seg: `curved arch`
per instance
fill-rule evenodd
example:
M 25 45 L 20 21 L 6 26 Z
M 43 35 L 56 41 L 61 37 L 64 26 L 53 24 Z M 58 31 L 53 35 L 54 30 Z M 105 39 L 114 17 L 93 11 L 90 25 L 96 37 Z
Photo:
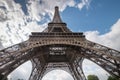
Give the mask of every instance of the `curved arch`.
M 75 79 L 76 80 L 80 79 L 85 80 L 86 80 L 84 76 L 84 74 L 82 70 L 81 65 L 83 59 L 81 57 L 77 56 L 76 52 L 77 53 L 76 51 L 78 51 L 75 49 L 79 48 L 77 46 L 63 45 L 57 45 L 59 44 L 55 45 L 56 44 L 52 45 L 42 46 L 41 48 L 43 52 L 41 53 L 46 53 L 43 51 L 47 51 L 48 52 L 49 51 L 49 47 L 67 47 L 67 50 L 65 50 L 68 57 L 68 58 L 72 57 L 68 55 L 72 53 L 73 55 L 71 56 L 75 58 L 71 58 L 71 62 L 70 60 L 71 63 L 68 64 L 72 67 L 69 68 L 73 69 L 71 71 L 73 70 L 72 74 L 73 73 L 72 75 Z M 40 71 L 41 70 L 40 67 L 39 62 L 42 62 L 40 60 L 41 59 L 43 62 L 42 57 L 39 59 L 39 58 L 38 56 L 37 60 L 33 60 L 33 64 L 34 64 L 38 65 L 34 68 L 33 73 L 34 74 L 31 74 L 31 76 L 30 80 L 33 80 L 33 76 L 34 78 L 35 79 L 39 78 L 39 76 L 38 75 L 35 76 L 38 76 L 38 77 L 35 78 L 34 75 L 35 77 L 34 71 L 35 72 L 37 73 L 35 74 L 40 74 L 41 77 L 41 73 L 43 77 L 44 72 L 44 70 L 42 74 Z M 37 67 L 39 67 L 39 70 L 37 72 L 35 71 Z M 39 47 L 38 48 L 40 51 Z M 38 50 L 37 52 L 39 52 Z M 74 64 L 73 62 L 74 60 Z M 77 68 L 76 66 L 77 64 Z M 73 51 L 70 51 L 71 50 Z M 40 57 L 40 54 L 39 55 Z
M 102 68 L 112 75 L 118 76 L 118 78 L 120 74 L 120 70 L 118 66 L 119 64 L 119 60 L 117 64 L 117 61 L 113 59 L 109 59 L 109 56 L 102 54 L 98 51 L 99 52 L 93 51 L 95 50 L 88 49 L 81 47 L 80 47 L 76 50 L 78 50 L 78 56 L 83 56 L 83 57 L 88 59 L 94 62 L 100 66 Z
M 56 70 L 60 70 L 64 71 L 68 73 L 72 76 L 72 75 L 67 66 L 65 67 L 60 67 L 62 68 L 58 67 L 49 69 L 45 71 L 43 76 L 52 71 Z
M 12 71 L 8 76 L 8 79 L 15 79 L 13 80 L 22 79 L 28 80 L 29 77 L 32 69 L 32 66 L 31 61 L 27 61 L 25 62 Z M 18 75 L 19 75 L 19 76 L 18 77 Z
M 10 71 L 14 69 L 27 60 L 32 59 L 30 58 L 35 58 L 32 56 L 36 55 L 36 53 L 34 49 L 40 48 L 48 46 L 55 46 L 56 48 L 57 44 L 59 46 L 64 46 L 62 47 L 66 46 L 67 48 L 71 48 L 71 50 L 75 49 L 74 51 L 77 56 L 81 56 L 85 58 L 87 58 L 95 62 L 100 66 L 106 70 L 110 73 L 114 75 L 119 77 L 120 75 L 120 67 L 119 62 L 120 64 L 119 54 L 120 52 L 117 51 L 95 43 L 86 40 L 82 41 L 80 40 L 76 40 L 72 39 L 72 40 L 67 39 L 69 40 L 66 40 L 62 39 L 64 40 L 55 39 L 55 40 L 53 39 L 49 41 L 47 39 L 45 40 L 43 42 L 43 40 L 31 42 L 27 41 L 20 44 L 15 45 L 6 49 L 0 51 L 0 53 L 3 57 L 5 55 L 5 58 L 1 57 L 0 62 L 1 63 L 0 66 L 0 73 L 5 73 L 6 75 L 11 72 Z M 6 55 L 3 53 L 7 53 L 10 55 Z M 13 52 L 10 51 L 14 50 L 13 51 Z M 118 55 L 118 57 L 115 56 Z M 70 62 L 72 60 L 71 58 Z M 68 54 L 67 56 L 69 56 Z M 20 64 L 19 62 L 20 60 Z M 13 55 L 14 54 L 16 55 Z M 12 66 L 14 67 L 11 67 Z M 8 69 L 10 70 L 7 70 Z
M 94 59 L 92 59 L 86 58 L 98 66 L 102 69 L 109 73 L 109 74 L 114 75 L 119 77 L 118 74 L 114 73 L 112 69 L 113 69 L 112 66 L 111 64 L 111 66 L 107 65 L 107 63 L 100 61 L 97 59 L 98 60 Z M 104 66 L 108 66 L 108 70 L 107 67 Z M 108 62 L 108 64 L 109 64 L 109 63 Z
M 77 54 L 79 56 L 81 56 L 88 59 L 93 61 L 104 69 L 111 74 L 119 77 L 119 69 L 116 68 L 116 65 L 114 61 L 108 58 L 110 57 L 106 55 L 101 53 L 101 52 L 94 50 L 90 50 L 92 49 L 82 47 L 77 45 L 75 46 L 76 45 L 72 45 L 68 44 L 70 45 L 66 44 L 48 44 L 50 45 L 47 44 L 43 46 L 49 46 L 54 45 L 54 46 L 58 45 L 61 46 L 65 46 L 73 48 L 77 50 L 78 51 Z
M 10 55 L 8 58 L 6 58 L 6 60 L 4 62 L 6 62 L 6 64 L 5 65 L 0 66 L 0 73 L 6 76 L 9 75 L 14 70 L 22 64 L 25 62 L 31 59 L 31 57 L 33 57 L 34 55 L 33 51 L 30 50 L 28 50 L 24 52 L 19 52 L 19 53 L 17 53 L 17 55 L 13 55 L 12 56 Z M 2 66 L 4 66 L 3 68 Z M 8 60 L 7 59 L 8 59 Z M 7 60 L 7 61 L 6 60 Z
M 41 80 L 43 76 L 47 74 L 49 72 L 56 69 L 60 69 L 65 71 L 69 73 L 71 73 L 68 68 L 68 64 L 63 62 L 59 63 L 51 63 L 47 64 L 49 63 L 45 64 L 43 61 L 41 56 L 41 59 L 40 56 L 37 56 L 33 59 L 31 59 L 32 63 L 33 66 L 31 75 L 29 79 L 30 80 L 39 80 L 40 79 Z
M 83 56 L 83 57 L 88 59 L 99 65 L 99 66 L 105 70 L 109 73 L 111 74 L 119 77 L 119 71 L 117 70 L 120 70 L 116 68 L 115 62 L 114 62 L 110 60 L 109 60 L 107 56 L 105 57 L 106 56 L 98 52 L 94 51 L 93 51 L 89 49 L 85 50 L 87 49 L 77 46 L 74 46 L 75 47 L 74 49 L 77 49 L 79 51 L 78 54 L 79 56 Z M 68 45 L 70 48 L 70 46 L 73 47 L 72 45 Z M 65 45 L 67 45 L 66 43 Z M 80 51 L 80 55 L 79 53 Z M 55 45 L 55 44 L 54 43 L 54 45 Z
M 97 75 L 98 76 L 100 80 L 107 80 L 107 79 L 110 74 L 105 70 L 98 65 L 92 61 L 87 59 L 84 59 L 83 64 L 82 68 L 83 66 L 83 72 L 84 72 L 86 77 L 89 75 Z
M 43 76 L 42 80 L 54 80 L 52 79 L 57 80 L 59 79 L 60 80 L 68 80 L 66 79 L 70 80 L 74 80 L 71 74 L 66 71 L 59 69 L 55 69 L 48 72 L 48 73 Z M 51 78 L 50 79 L 50 77 L 51 77 Z

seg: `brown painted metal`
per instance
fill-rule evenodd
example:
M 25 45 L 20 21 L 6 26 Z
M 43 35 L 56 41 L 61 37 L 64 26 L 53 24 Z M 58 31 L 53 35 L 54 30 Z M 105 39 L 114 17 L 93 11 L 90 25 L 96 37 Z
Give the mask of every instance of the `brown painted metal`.
M 30 34 L 29 40 L 26 41 L 1 50 L 0 51 L 0 73 L 7 76 L 9 74 L 15 69 L 26 61 L 31 60 L 32 64 L 32 72 L 30 77 L 29 80 L 41 80 L 44 75 L 48 72 L 57 68 L 59 69 L 59 68 L 64 70 L 71 74 L 73 76 L 74 80 L 86 80 L 85 76 L 82 69 L 82 63 L 85 58 L 90 60 L 97 64 L 111 74 L 116 76 L 120 77 L 120 52 L 118 51 L 99 44 L 92 42 L 87 40 L 83 34 L 84 33 L 73 32 L 69 30 L 66 26 L 66 23 L 63 23 L 61 19 L 59 14 L 58 7 L 56 7 L 55 10 L 55 14 L 52 22 L 49 23 L 47 28 L 42 32 L 33 32 L 31 36 Z

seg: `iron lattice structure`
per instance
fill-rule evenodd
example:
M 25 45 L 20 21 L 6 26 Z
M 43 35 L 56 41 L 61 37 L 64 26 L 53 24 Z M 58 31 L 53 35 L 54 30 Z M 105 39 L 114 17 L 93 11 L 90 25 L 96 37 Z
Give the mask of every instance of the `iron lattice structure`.
M 1 74 L 6 76 L 8 75 L 19 66 L 25 62 L 29 60 L 32 62 L 32 72 L 30 76 L 29 80 L 41 80 L 44 75 L 48 72 L 54 69 L 59 68 L 64 70 L 68 72 L 73 76 L 74 80 L 86 80 L 85 76 L 82 69 L 82 63 L 84 59 L 88 59 L 92 61 L 101 67 L 109 73 L 118 77 L 120 77 L 120 52 L 115 50 L 96 43 L 90 41 L 86 39 L 83 33 L 73 32 L 69 30 L 66 26 L 66 23 L 63 23 L 60 17 L 58 7 L 55 7 L 55 11 L 54 16 L 52 22 L 49 23 L 47 28 L 42 32 L 34 32 L 30 35 L 29 40 L 26 41 L 1 50 L 0 51 L 0 72 Z

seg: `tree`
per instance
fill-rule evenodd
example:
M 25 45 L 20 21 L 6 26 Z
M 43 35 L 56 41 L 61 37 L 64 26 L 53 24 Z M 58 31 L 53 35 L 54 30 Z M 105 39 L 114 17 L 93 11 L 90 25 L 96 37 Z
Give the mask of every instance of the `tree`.
M 89 75 L 87 76 L 88 80 L 99 80 L 99 78 L 95 75 Z
M 5 77 L 3 76 L 5 75 L 0 74 L 0 80 L 9 80 Z
M 107 80 L 119 80 L 119 78 L 114 76 L 109 76 Z

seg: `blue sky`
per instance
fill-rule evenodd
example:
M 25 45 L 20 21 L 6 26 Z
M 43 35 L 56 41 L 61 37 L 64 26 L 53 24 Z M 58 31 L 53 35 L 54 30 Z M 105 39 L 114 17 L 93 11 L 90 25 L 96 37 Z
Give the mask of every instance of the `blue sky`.
M 98 30 L 100 33 L 101 34 L 108 32 L 110 27 L 119 19 L 120 15 L 119 16 L 120 12 L 120 8 L 119 10 L 120 4 L 120 0 L 104 0 L 106 1 L 100 0 L 87 0 L 85 1 L 90 1 L 88 6 L 84 6 L 80 11 L 80 9 L 75 7 L 67 6 L 65 10 L 61 12 L 61 14 L 63 21 L 67 23 L 69 28 L 73 31 L 83 31 L 83 32 L 91 30 Z M 25 15 L 28 15 L 27 6 L 25 4 L 28 2 L 25 0 L 13 0 L 17 3 L 23 6 L 21 7 Z M 76 4 L 76 5 L 80 3 L 81 2 L 83 1 L 81 0 L 75 0 Z M 43 1 L 41 0 L 38 2 L 41 3 L 42 6 Z M 37 22 L 42 23 L 44 23 L 41 20 Z M 49 16 L 45 17 L 48 18 L 49 18 Z M 58 2 L 59 4 L 59 1 Z
M 19 43 L 28 39 L 31 32 L 40 32 L 46 28 L 48 23 L 52 20 L 54 11 L 54 7 L 57 5 L 60 9 L 60 14 L 63 21 L 63 22 L 67 23 L 68 28 L 75 32 L 84 32 L 85 35 L 88 40 L 107 46 L 117 50 L 120 50 L 120 11 L 120 0 L 51 0 L 4 0 L 0 0 L 0 48 L 11 46 L 11 45 Z M 86 60 L 84 63 L 85 67 L 84 68 L 87 75 L 90 74 L 96 74 L 99 76 L 100 80 L 106 79 L 106 75 L 107 73 L 94 64 Z M 26 78 L 26 76 L 28 76 L 30 72 L 26 71 L 28 68 L 32 68 L 30 66 L 30 61 L 23 66 L 19 68 L 11 74 L 9 76 L 13 78 L 14 78 L 14 80 L 18 79 L 20 77 Z M 67 76 L 68 80 L 71 80 L 73 79 L 69 79 Z M 98 72 L 100 71 L 101 73 Z M 20 75 L 19 77 L 17 76 Z
M 76 31 L 83 31 L 98 30 L 100 33 L 101 34 L 108 32 L 110 28 L 120 17 L 120 8 L 119 10 L 120 4 L 120 0 L 91 0 L 90 4 L 88 8 L 85 7 L 81 10 L 77 9 L 79 8 L 68 7 L 60 14 L 62 14 L 62 18 L 68 25 L 71 30 Z M 78 1 L 80 0 L 75 0 Z

